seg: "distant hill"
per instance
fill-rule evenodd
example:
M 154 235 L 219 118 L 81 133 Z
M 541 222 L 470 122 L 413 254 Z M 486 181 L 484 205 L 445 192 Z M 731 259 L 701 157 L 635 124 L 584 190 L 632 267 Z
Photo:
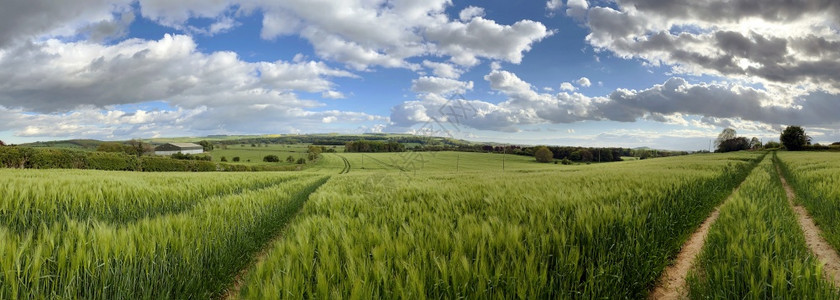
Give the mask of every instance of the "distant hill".
M 72 139 L 70 140 L 65 140 L 40 142 L 21 144 L 21 146 L 34 147 L 66 148 L 84 150 L 94 150 L 101 144 L 105 142 L 97 140 L 91 139 Z

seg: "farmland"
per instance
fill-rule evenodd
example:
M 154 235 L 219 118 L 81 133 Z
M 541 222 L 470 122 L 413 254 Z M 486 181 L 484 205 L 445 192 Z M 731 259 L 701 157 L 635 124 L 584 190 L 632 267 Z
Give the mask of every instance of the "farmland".
M 689 298 L 838 298 L 837 290 L 810 249 L 785 194 L 780 176 L 786 177 L 797 194 L 796 202 L 806 207 L 835 250 L 840 244 L 840 224 L 836 220 L 840 158 L 831 153 L 741 152 L 574 165 L 536 163 L 532 157 L 465 152 L 325 153 L 317 163 L 300 172 L 219 173 L 143 173 L 78 170 L 0 170 L 0 295 L 0 299 L 63 298 L 126 299 L 229 297 L 247 299 L 285 298 L 354 299 L 399 298 L 647 298 L 665 270 L 675 260 L 683 245 L 713 211 L 720 211 L 690 271 L 684 293 Z M 305 146 L 274 146 L 260 151 L 305 151 Z M 259 150 L 229 145 L 226 156 Z

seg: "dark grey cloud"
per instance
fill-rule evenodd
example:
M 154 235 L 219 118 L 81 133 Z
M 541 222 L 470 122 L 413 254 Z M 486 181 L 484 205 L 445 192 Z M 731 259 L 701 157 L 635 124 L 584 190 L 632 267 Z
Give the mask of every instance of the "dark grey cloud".
M 811 91 L 823 90 L 832 93 L 840 93 L 840 34 L 837 30 L 840 25 L 840 1 L 828 0 L 800 1 L 778 0 L 737 0 L 729 1 L 715 0 L 693 1 L 637 0 L 622 0 L 617 2 L 617 9 L 606 7 L 594 7 L 589 10 L 587 24 L 591 31 L 587 38 L 590 44 L 600 50 L 611 51 L 621 57 L 643 59 L 653 63 L 673 66 L 675 71 L 693 74 L 709 74 Z
M 112 12 L 116 9 L 118 11 L 126 9 L 131 0 L 84 0 L 64 1 L 42 0 L 1 0 L 0 5 L 0 49 L 8 46 L 15 42 L 25 41 L 30 39 L 34 36 L 42 35 L 66 26 L 82 25 L 90 23 L 110 20 Z M 64 32 L 64 34 L 73 35 L 74 31 Z
M 620 6 L 632 6 L 641 11 L 654 12 L 658 15 L 676 19 L 700 19 L 712 22 L 736 22 L 753 17 L 776 22 L 791 22 L 806 18 L 813 17 L 813 14 L 826 12 L 840 17 L 840 2 L 832 0 L 706 0 L 616 0 Z

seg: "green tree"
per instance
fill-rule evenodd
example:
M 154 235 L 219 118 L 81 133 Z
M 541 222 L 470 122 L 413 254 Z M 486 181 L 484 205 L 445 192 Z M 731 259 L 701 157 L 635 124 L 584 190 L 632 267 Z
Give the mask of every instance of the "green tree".
M 306 162 L 306 160 L 302 157 L 297 160 L 297 164 L 305 164 Z
M 211 151 L 214 149 L 214 145 L 211 142 L 204 140 L 201 141 L 197 143 L 202 146 L 204 151 L 207 152 Z
M 280 160 L 278 156 L 276 155 L 266 155 L 263 159 L 264 162 L 279 162 Z
M 719 135 L 715 141 L 715 147 L 718 148 L 726 141 L 729 140 L 736 138 L 737 134 L 735 130 L 731 128 L 725 128 Z
M 810 144 L 810 139 L 805 133 L 804 129 L 799 126 L 788 126 L 782 133 L 780 137 L 781 144 L 783 144 L 786 149 L 792 151 L 798 151 L 803 149 L 806 145 Z
M 308 154 L 308 158 L 310 161 L 314 161 L 315 159 L 319 158 L 322 152 L 323 148 L 318 146 L 310 145 L 308 148 L 307 152 Z
M 0 142 L 0 146 L 6 146 L 6 145 L 1 139 Z
M 237 157 L 233 157 L 233 162 L 238 162 L 240 161 L 240 157 L 236 156 Z
M 289 155 L 286 159 L 287 162 L 289 163 L 293 163 L 295 160 L 293 156 L 291 155 Z
M 133 153 L 129 153 L 130 155 L 134 155 L 141 156 L 146 153 L 154 151 L 152 150 L 154 149 L 150 145 L 143 142 L 142 140 L 138 139 L 133 139 L 128 142 L 128 143 L 131 148 L 133 148 Z
M 546 163 L 550 163 L 553 159 L 553 153 L 548 148 L 544 146 L 539 146 L 534 153 L 535 158 L 537 162 Z
M 227 162 L 228 161 L 226 157 L 224 156 L 221 157 L 221 162 Z

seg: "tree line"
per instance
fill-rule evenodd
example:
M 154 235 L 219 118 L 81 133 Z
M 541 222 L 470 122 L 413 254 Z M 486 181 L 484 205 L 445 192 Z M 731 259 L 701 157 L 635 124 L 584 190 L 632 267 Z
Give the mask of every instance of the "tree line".
M 396 141 L 378 141 L 362 140 L 345 142 L 345 152 L 363 152 L 367 153 L 386 152 L 402 152 L 406 151 L 405 145 Z

